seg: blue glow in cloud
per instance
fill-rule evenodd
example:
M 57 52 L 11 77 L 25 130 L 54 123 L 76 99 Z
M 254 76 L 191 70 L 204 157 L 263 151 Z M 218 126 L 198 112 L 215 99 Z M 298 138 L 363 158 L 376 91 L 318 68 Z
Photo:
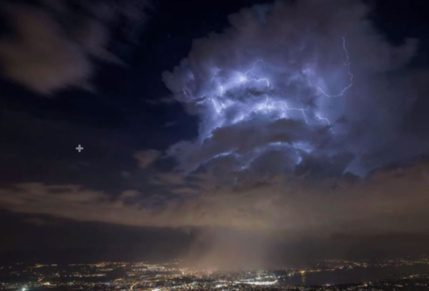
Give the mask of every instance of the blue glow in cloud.
M 194 42 L 191 52 L 173 71 L 164 73 L 164 81 L 178 101 L 182 102 L 191 114 L 197 114 L 200 119 L 199 137 L 194 141 L 178 143 L 170 148 L 170 154 L 177 158 L 180 167 L 187 172 L 219 167 L 225 175 L 253 172 L 258 175 L 272 171 L 272 174 L 301 172 L 320 173 L 339 175 L 348 172 L 362 176 L 374 168 L 386 165 L 398 158 L 411 158 L 405 154 L 397 155 L 392 153 L 379 156 L 377 152 L 402 138 L 397 121 L 402 118 L 410 107 L 403 107 L 403 100 L 410 97 L 410 93 L 402 81 L 396 81 L 392 85 L 392 73 L 403 70 L 415 51 L 415 41 L 406 41 L 403 46 L 395 47 L 386 42 L 371 25 L 365 17 L 369 9 L 359 1 L 347 1 L 329 0 L 323 1 L 307 0 L 289 4 L 282 3 L 245 9 L 230 17 L 231 27 L 221 34 L 214 34 Z M 416 148 L 424 149 L 420 141 L 415 141 Z

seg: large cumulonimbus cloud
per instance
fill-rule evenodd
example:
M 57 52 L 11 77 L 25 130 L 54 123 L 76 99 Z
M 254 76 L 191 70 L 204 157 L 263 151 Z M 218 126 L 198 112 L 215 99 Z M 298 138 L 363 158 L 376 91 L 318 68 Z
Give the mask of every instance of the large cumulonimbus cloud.
M 401 131 L 401 124 L 419 96 L 415 81 L 421 78 L 422 72 L 411 72 L 407 65 L 416 52 L 416 41 L 409 39 L 399 46 L 393 46 L 378 32 L 366 17 L 370 9 L 359 1 L 307 0 L 277 3 L 245 9 L 230 17 L 230 28 L 219 34 L 213 34 L 195 41 L 189 54 L 173 71 L 164 73 L 164 81 L 177 100 L 183 103 L 189 111 L 200 118 L 199 135 L 195 142 L 184 141 L 170 147 L 170 154 L 178 159 L 180 168 L 188 172 L 209 169 L 232 178 L 231 169 L 235 173 L 277 174 L 281 173 L 338 175 L 349 173 L 361 176 L 376 168 L 408 160 L 425 151 L 424 141 Z

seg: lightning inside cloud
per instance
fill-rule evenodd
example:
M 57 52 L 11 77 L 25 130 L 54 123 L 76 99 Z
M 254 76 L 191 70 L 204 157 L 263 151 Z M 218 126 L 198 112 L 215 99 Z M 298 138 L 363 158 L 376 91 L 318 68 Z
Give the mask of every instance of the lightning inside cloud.
M 348 2 L 333 0 L 321 1 L 307 0 L 294 3 L 279 3 L 245 9 L 230 17 L 231 28 L 220 34 L 212 34 L 206 38 L 195 41 L 189 56 L 171 72 L 164 73 L 164 81 L 179 101 L 183 103 L 190 112 L 200 117 L 199 137 L 193 142 L 184 141 L 171 147 L 170 154 L 177 158 L 182 169 L 191 172 L 207 168 L 219 167 L 227 175 L 256 171 L 258 175 L 269 172 L 295 173 L 302 171 L 316 172 L 323 167 L 323 173 L 364 175 L 370 170 L 387 164 L 394 159 L 393 155 L 375 158 L 382 147 L 400 137 L 395 121 L 405 115 L 407 108 L 401 107 L 405 96 L 401 82 L 392 85 L 389 75 L 404 67 L 414 54 L 415 44 L 411 40 L 396 48 L 381 38 L 375 28 L 365 19 L 369 9 L 359 1 Z M 382 110 L 388 105 L 392 110 Z

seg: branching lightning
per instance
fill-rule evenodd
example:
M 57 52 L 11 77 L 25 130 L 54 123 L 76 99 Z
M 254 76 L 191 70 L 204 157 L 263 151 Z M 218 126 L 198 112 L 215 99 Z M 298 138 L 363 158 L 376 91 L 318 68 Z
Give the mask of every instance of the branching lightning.
M 346 68 L 347 74 L 349 78 L 349 83 L 343 88 L 342 88 L 340 92 L 336 94 L 330 94 L 325 91 L 321 86 L 317 86 L 317 90 L 324 96 L 330 98 L 340 97 L 344 96 L 347 91 L 353 86 L 354 75 L 351 70 L 351 63 L 348 48 L 347 50 L 346 39 L 343 35 L 342 40 L 342 46 L 345 60 L 343 64 Z
M 269 121 L 286 120 L 293 120 L 304 124 L 309 127 L 319 127 L 333 126 L 328 113 L 321 109 L 316 101 L 324 97 L 330 98 L 344 96 L 353 85 L 354 76 L 351 70 L 350 54 L 347 47 L 346 38 L 342 37 L 342 48 L 344 55 L 343 65 L 346 69 L 349 82 L 337 94 L 327 93 L 325 79 L 332 83 L 337 77 L 337 72 L 344 69 L 333 68 L 333 73 L 327 72 L 319 72 L 317 64 L 308 65 L 301 71 L 278 67 L 258 58 L 245 68 L 240 67 L 233 69 L 224 69 L 217 67 L 209 68 L 209 79 L 198 91 L 187 89 L 183 90 L 184 94 L 197 93 L 197 97 L 192 99 L 206 112 L 206 117 L 203 121 L 200 130 L 200 142 L 213 138 L 213 133 L 218 129 L 253 120 L 256 117 Z M 246 168 L 259 156 L 268 150 L 281 147 L 296 153 L 295 163 L 299 164 L 302 160 L 301 154 L 310 152 L 314 150 L 309 142 L 301 141 L 290 143 L 282 141 L 274 141 L 269 144 L 245 154 L 239 154 L 230 149 L 215 154 L 208 158 L 206 162 L 216 159 L 232 156 L 241 161 L 242 169 Z

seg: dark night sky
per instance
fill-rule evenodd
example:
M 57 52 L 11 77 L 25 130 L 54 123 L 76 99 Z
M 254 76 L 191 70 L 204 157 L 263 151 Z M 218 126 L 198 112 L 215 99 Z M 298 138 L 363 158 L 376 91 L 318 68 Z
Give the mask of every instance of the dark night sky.
M 0 244 L 0 255 L 13 260 L 15 252 L 36 249 L 45 255 L 44 249 L 102 249 L 106 252 L 123 253 L 130 245 L 133 253 L 157 255 L 176 244 L 178 253 L 203 233 L 214 231 L 216 239 L 224 234 L 218 228 L 263 234 L 270 238 L 263 245 L 298 237 L 316 237 L 324 242 L 334 235 L 373 237 L 395 235 L 400 242 L 429 236 L 427 205 L 429 201 L 429 4 L 425 1 L 310 1 L 238 1 L 60 0 L 11 0 L 0 3 L 0 227 L 6 238 Z M 79 143 L 85 148 L 80 154 L 74 149 Z M 107 243 L 114 235 L 124 238 Z M 247 238 L 239 234 L 237 241 Z

